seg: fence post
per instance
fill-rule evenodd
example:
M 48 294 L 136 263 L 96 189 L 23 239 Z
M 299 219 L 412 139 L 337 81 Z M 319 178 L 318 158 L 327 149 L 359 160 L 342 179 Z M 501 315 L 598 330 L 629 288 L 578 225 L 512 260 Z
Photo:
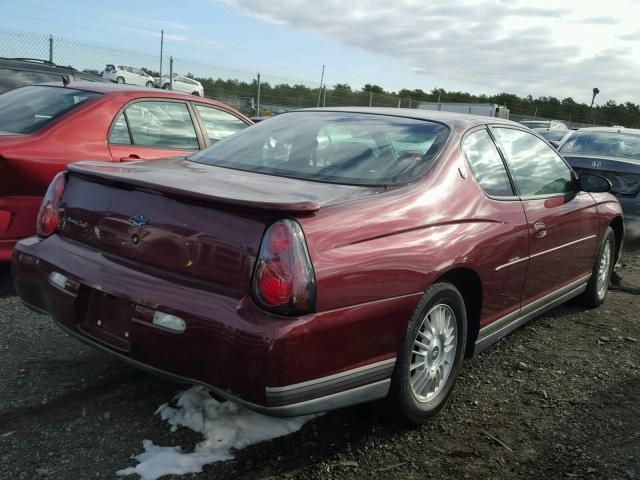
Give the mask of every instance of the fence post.
M 162 87 L 162 80 L 163 60 L 163 39 L 164 37 L 163 30 L 161 30 L 160 54 L 159 75 L 159 87 Z
M 322 90 L 324 82 L 324 79 L 325 65 L 322 66 L 322 71 L 320 85 L 318 95 L 317 107 L 320 107 L 321 98 Z
M 259 71 L 257 74 L 257 89 L 256 96 L 257 100 L 256 105 L 256 115 L 260 117 L 260 106 L 261 86 L 261 77 Z
M 173 58 L 174 57 L 170 56 L 169 63 L 169 90 L 173 90 Z
M 326 105 L 326 85 L 324 85 L 323 89 L 323 93 L 322 106 L 325 107 Z
M 369 93 L 369 107 L 372 107 L 373 99 L 373 93 L 371 90 Z
M 397 108 L 401 108 L 401 99 L 398 99 L 398 103 Z
M 51 34 L 49 37 L 49 62 L 53 63 L 53 41 L 54 43 L 53 37 Z
M 412 102 L 412 98 L 410 97 L 409 98 L 408 107 L 410 110 Z
M 537 115 L 538 108 L 536 106 L 534 113 L 534 120 L 536 119 Z

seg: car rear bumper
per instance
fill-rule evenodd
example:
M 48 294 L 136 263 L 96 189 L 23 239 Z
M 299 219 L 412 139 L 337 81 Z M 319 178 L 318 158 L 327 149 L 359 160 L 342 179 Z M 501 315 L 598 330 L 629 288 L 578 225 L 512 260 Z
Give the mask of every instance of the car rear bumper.
M 29 238 L 17 243 L 12 269 L 17 292 L 27 305 L 50 316 L 69 334 L 138 366 L 184 381 L 206 385 L 219 395 L 238 402 L 256 411 L 276 416 L 295 416 L 323 411 L 381 398 L 387 394 L 402 331 L 381 331 L 382 324 L 397 314 L 409 318 L 420 296 L 414 295 L 295 318 L 284 318 L 261 311 L 245 296 L 207 282 L 165 271 L 150 271 L 132 261 L 109 255 L 55 235 L 47 239 Z M 95 323 L 101 312 L 91 312 L 92 297 L 98 295 L 105 295 L 131 311 L 131 318 L 125 318 L 126 337 L 111 338 Z M 180 334 L 151 323 L 156 310 L 184 318 L 187 328 Z M 53 271 L 69 278 L 62 288 L 50 280 Z

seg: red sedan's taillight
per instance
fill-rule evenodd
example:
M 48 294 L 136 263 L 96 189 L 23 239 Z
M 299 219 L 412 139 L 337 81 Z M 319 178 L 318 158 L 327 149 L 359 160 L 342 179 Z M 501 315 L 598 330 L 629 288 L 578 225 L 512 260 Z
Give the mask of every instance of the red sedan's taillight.
M 56 232 L 58 225 L 60 214 L 60 203 L 65 187 L 65 172 L 59 172 L 54 178 L 48 188 L 38 213 L 36 226 L 37 234 L 42 237 L 47 237 Z
M 273 224 L 267 229 L 263 238 L 253 278 L 253 291 L 256 301 L 263 307 L 276 313 L 288 315 L 295 315 L 307 313 L 313 311 L 315 300 L 315 277 L 301 228 L 297 222 L 287 219 L 283 219 Z

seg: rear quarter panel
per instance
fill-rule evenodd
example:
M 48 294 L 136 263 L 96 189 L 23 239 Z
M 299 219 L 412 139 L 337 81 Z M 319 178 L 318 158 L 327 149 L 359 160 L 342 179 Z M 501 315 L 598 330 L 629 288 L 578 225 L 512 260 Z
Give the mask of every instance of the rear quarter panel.
M 620 203 L 615 196 L 609 193 L 590 193 L 596 204 L 599 220 L 599 238 L 602 238 L 607 228 L 617 219 L 623 220 L 623 213 Z M 622 238 L 616 238 L 616 244 L 618 251 L 622 245 Z M 623 228 L 623 237 L 624 235 L 624 222 L 622 222 Z
M 463 164 L 457 147 L 442 156 L 426 177 L 413 185 L 398 188 L 376 196 L 323 209 L 314 217 L 300 219 L 305 233 L 316 275 L 317 289 L 317 311 L 325 311 L 352 305 L 362 305 L 403 296 L 411 296 L 415 307 L 425 289 L 446 272 L 456 268 L 470 269 L 479 276 L 483 290 L 481 324 L 485 324 L 519 307 L 526 267 L 526 261 L 496 272 L 497 267 L 516 257 L 523 258 L 527 253 L 527 225 L 520 201 L 502 202 L 487 198 L 470 174 L 465 180 L 457 170 Z M 410 315 L 399 318 L 390 315 L 378 326 L 385 329 L 394 328 L 396 341 L 405 329 Z

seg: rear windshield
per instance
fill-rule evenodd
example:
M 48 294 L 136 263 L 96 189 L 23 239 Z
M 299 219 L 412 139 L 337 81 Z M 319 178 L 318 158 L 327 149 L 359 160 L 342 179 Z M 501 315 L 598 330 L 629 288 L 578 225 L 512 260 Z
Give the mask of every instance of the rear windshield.
M 560 151 L 563 155 L 570 154 L 600 155 L 640 160 L 640 135 L 629 134 L 613 132 L 576 132 L 565 142 Z
M 559 131 L 547 130 L 545 131 L 538 131 L 539 134 L 544 138 L 549 141 L 560 141 L 567 133 L 567 131 Z
M 101 94 L 97 93 L 71 89 L 67 88 L 47 86 L 28 86 L 12 90 L 0 95 L 0 131 L 5 131 L 17 133 L 31 133 L 39 129 L 85 102 Z
M 405 183 L 426 172 L 445 143 L 449 133 L 448 127 L 434 122 L 383 115 L 330 112 L 293 112 L 274 117 L 242 131 L 190 157 L 195 162 L 241 170 L 316 181 L 357 185 L 389 185 Z

